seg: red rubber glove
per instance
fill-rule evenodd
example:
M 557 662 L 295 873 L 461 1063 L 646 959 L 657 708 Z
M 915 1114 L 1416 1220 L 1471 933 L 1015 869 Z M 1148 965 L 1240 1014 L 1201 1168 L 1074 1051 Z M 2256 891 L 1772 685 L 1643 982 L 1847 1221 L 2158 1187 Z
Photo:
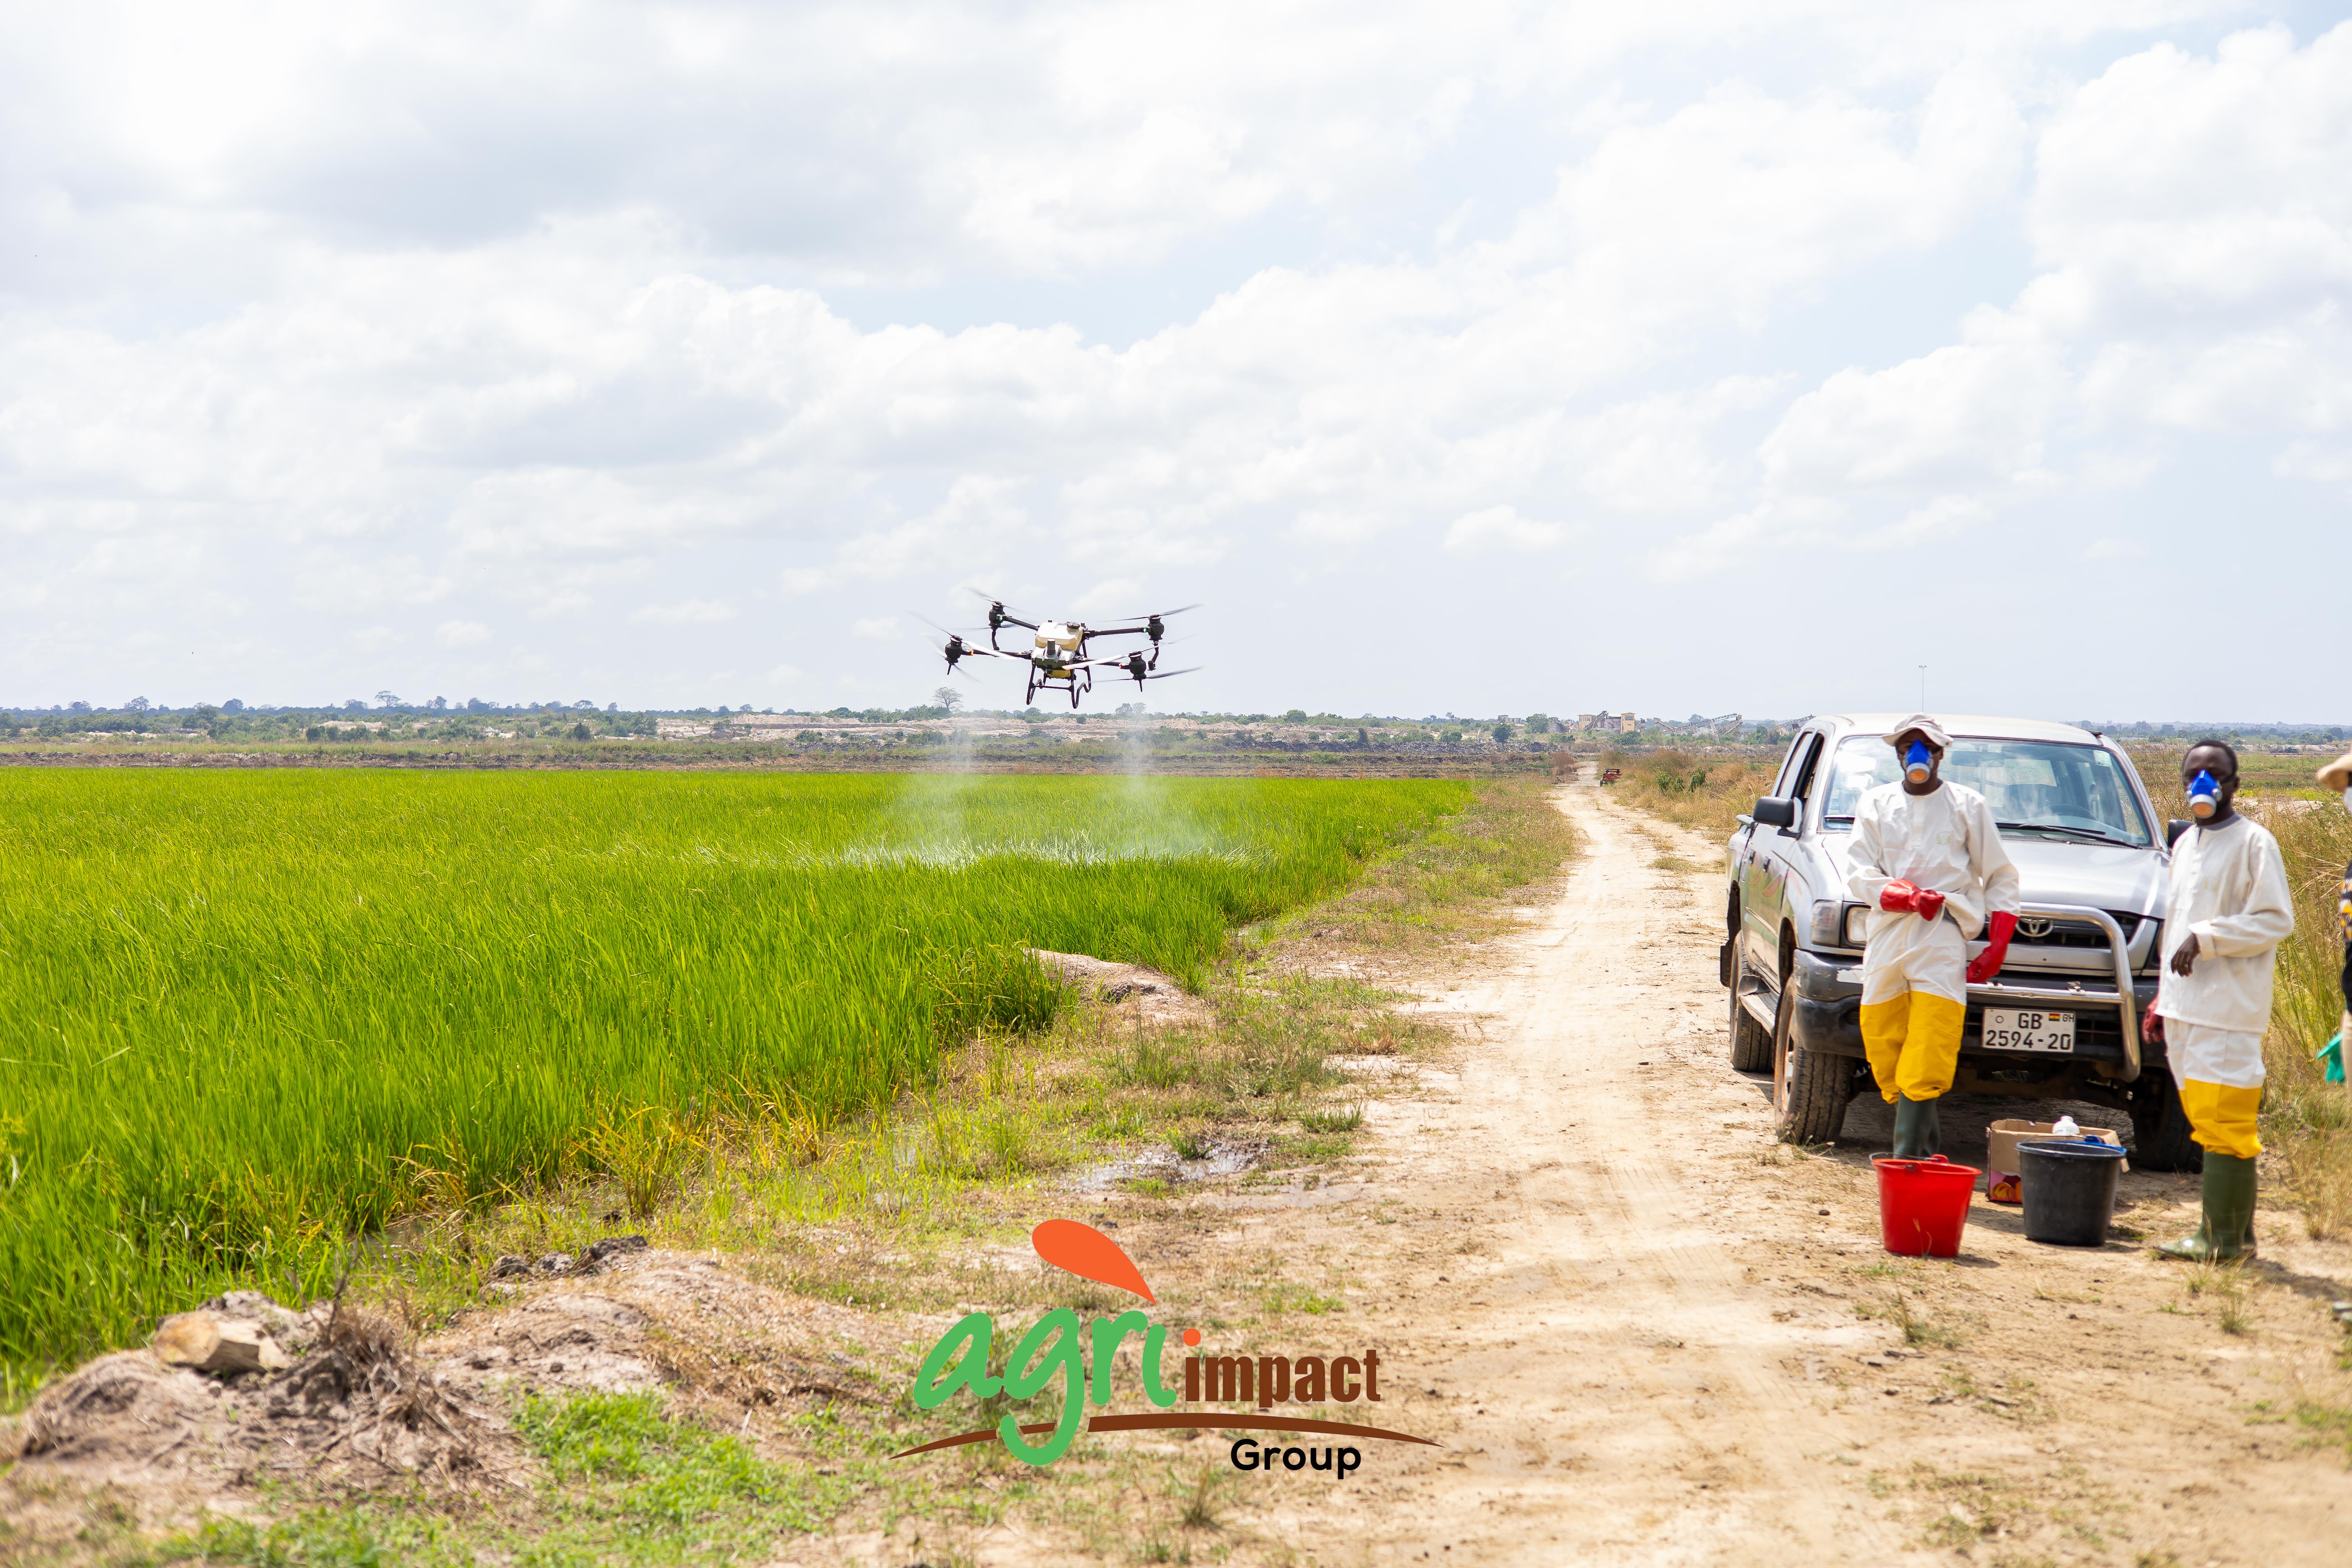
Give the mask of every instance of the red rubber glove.
M 1915 912 L 1920 889 L 1907 880 L 1896 879 L 1888 883 L 1882 890 L 1879 906 L 1882 910 L 1894 912 Z
M 2156 1003 L 2152 1001 L 2144 1011 L 2141 1022 L 2141 1034 L 2144 1040 L 2161 1041 L 2165 1039 L 2163 1018 L 2156 1010 Z
M 1924 920 L 1934 921 L 1939 918 L 1948 896 L 1935 889 L 1922 889 L 1916 893 L 1915 903 L 1916 911 Z
M 1981 984 L 1999 973 L 2005 960 L 2006 953 L 2018 921 L 2016 915 L 2002 910 L 1991 914 L 1989 921 L 1990 936 L 1988 947 L 1969 963 L 1965 975 L 1969 984 Z

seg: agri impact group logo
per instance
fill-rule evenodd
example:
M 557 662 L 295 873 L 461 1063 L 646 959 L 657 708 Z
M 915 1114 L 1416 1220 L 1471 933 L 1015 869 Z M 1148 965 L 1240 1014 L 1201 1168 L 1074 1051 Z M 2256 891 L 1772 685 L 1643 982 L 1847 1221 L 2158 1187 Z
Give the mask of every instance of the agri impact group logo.
M 1278 1405 L 1381 1403 L 1381 1365 L 1376 1347 L 1358 1354 L 1220 1356 L 1202 1349 L 1199 1329 L 1182 1329 L 1180 1368 L 1172 1384 L 1167 1374 L 1168 1328 L 1135 1308 L 1082 1324 L 1074 1310 L 1060 1307 L 1045 1313 L 1023 1334 L 1006 1356 L 1003 1376 L 988 1372 L 997 1331 L 992 1314 L 971 1312 L 948 1331 L 922 1361 L 910 1393 L 918 1408 L 934 1411 L 966 1393 L 978 1402 L 998 1394 L 1023 1401 L 1045 1393 L 1060 1380 L 1061 1410 L 1056 1421 L 1022 1425 L 1009 1413 L 995 1425 L 908 1448 L 897 1458 L 996 1439 L 1026 1464 L 1046 1466 L 1065 1455 L 1082 1426 L 1092 1433 L 1189 1428 L 1279 1433 L 1311 1439 L 1305 1446 L 1238 1438 L 1230 1456 L 1237 1468 L 1327 1471 L 1342 1479 L 1361 1464 L 1361 1451 L 1351 1444 L 1312 1445 L 1313 1436 L 1433 1445 L 1431 1440 L 1369 1425 L 1266 1414 Z M 1041 1259 L 1069 1273 L 1130 1293 L 1156 1308 L 1157 1300 L 1139 1270 L 1113 1239 L 1079 1222 L 1053 1218 L 1035 1226 L 1031 1242 Z M 1116 1354 L 1132 1336 L 1140 1336 L 1140 1391 L 1152 1412 L 1087 1414 L 1087 1406 L 1113 1405 Z M 1242 1411 L 1175 1408 L 1202 1404 L 1255 1406 Z

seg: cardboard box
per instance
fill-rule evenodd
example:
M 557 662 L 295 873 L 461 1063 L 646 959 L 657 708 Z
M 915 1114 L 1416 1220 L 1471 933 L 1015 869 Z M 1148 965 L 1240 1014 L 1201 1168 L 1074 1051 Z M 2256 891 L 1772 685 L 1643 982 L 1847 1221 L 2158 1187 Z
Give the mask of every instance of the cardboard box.
M 2053 1136 L 2056 1124 L 2006 1119 L 1990 1123 L 1985 1192 L 1990 1202 L 2015 1205 L 2021 1204 L 2021 1175 L 2016 1148 L 2020 1141 Z M 2078 1135 L 2123 1148 L 2119 1136 L 2110 1129 L 2082 1125 Z

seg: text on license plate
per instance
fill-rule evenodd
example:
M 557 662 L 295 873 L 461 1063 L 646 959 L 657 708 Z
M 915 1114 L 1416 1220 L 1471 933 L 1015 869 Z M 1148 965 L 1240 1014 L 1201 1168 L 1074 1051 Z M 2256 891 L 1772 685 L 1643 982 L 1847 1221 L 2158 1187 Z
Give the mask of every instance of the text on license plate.
M 1982 1021 L 1982 1047 L 1987 1049 L 2071 1053 L 2074 1047 L 2074 1016 L 2072 1013 L 1986 1008 Z

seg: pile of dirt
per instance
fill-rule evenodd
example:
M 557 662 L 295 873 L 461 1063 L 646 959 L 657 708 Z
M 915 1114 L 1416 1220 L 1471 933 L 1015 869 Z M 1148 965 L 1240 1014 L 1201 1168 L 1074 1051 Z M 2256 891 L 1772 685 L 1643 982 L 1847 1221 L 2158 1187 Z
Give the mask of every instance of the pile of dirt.
M 147 1528 L 181 1528 L 208 1512 L 242 1512 L 263 1483 L 297 1482 L 309 1493 L 375 1490 L 394 1482 L 445 1500 L 520 1491 L 536 1479 L 537 1464 L 507 1417 L 526 1397 L 665 1390 L 677 1405 L 733 1428 L 751 1408 L 876 1402 L 883 1396 L 832 1347 L 872 1339 L 875 1326 L 858 1312 L 747 1282 L 714 1260 L 644 1248 L 586 1255 L 559 1279 L 540 1269 L 486 1287 L 487 1304 L 418 1340 L 387 1319 L 347 1306 L 291 1310 L 252 1292 L 236 1292 L 168 1321 L 157 1345 L 105 1355 L 49 1384 L 19 1416 L 0 1422 L 0 1513 L 28 1541 L 72 1539 L 89 1499 L 102 1492 Z M 207 1314 L 266 1328 L 287 1366 L 210 1373 L 169 1360 L 188 1338 L 185 1321 Z
M 1106 961 L 1087 955 L 1059 952 L 1047 950 L 1026 950 L 1041 966 L 1059 975 L 1065 983 L 1096 1001 L 1133 1009 L 1145 1023 L 1157 1026 L 1204 1026 L 1212 1019 L 1209 1008 L 1199 999 L 1188 994 L 1173 977 L 1144 966 Z
M 19 1499 L 104 1486 L 163 1505 L 152 1511 L 173 1514 L 171 1504 L 289 1478 L 375 1483 L 398 1476 L 442 1491 L 512 1479 L 516 1466 L 503 1420 L 429 1370 L 396 1324 L 375 1314 L 350 1308 L 301 1315 L 244 1291 L 244 1308 L 316 1330 L 287 1349 L 301 1352 L 283 1368 L 213 1375 L 166 1359 L 152 1347 L 103 1356 L 47 1386 L 0 1437 L 0 1458 L 16 1460 L 9 1479 Z

